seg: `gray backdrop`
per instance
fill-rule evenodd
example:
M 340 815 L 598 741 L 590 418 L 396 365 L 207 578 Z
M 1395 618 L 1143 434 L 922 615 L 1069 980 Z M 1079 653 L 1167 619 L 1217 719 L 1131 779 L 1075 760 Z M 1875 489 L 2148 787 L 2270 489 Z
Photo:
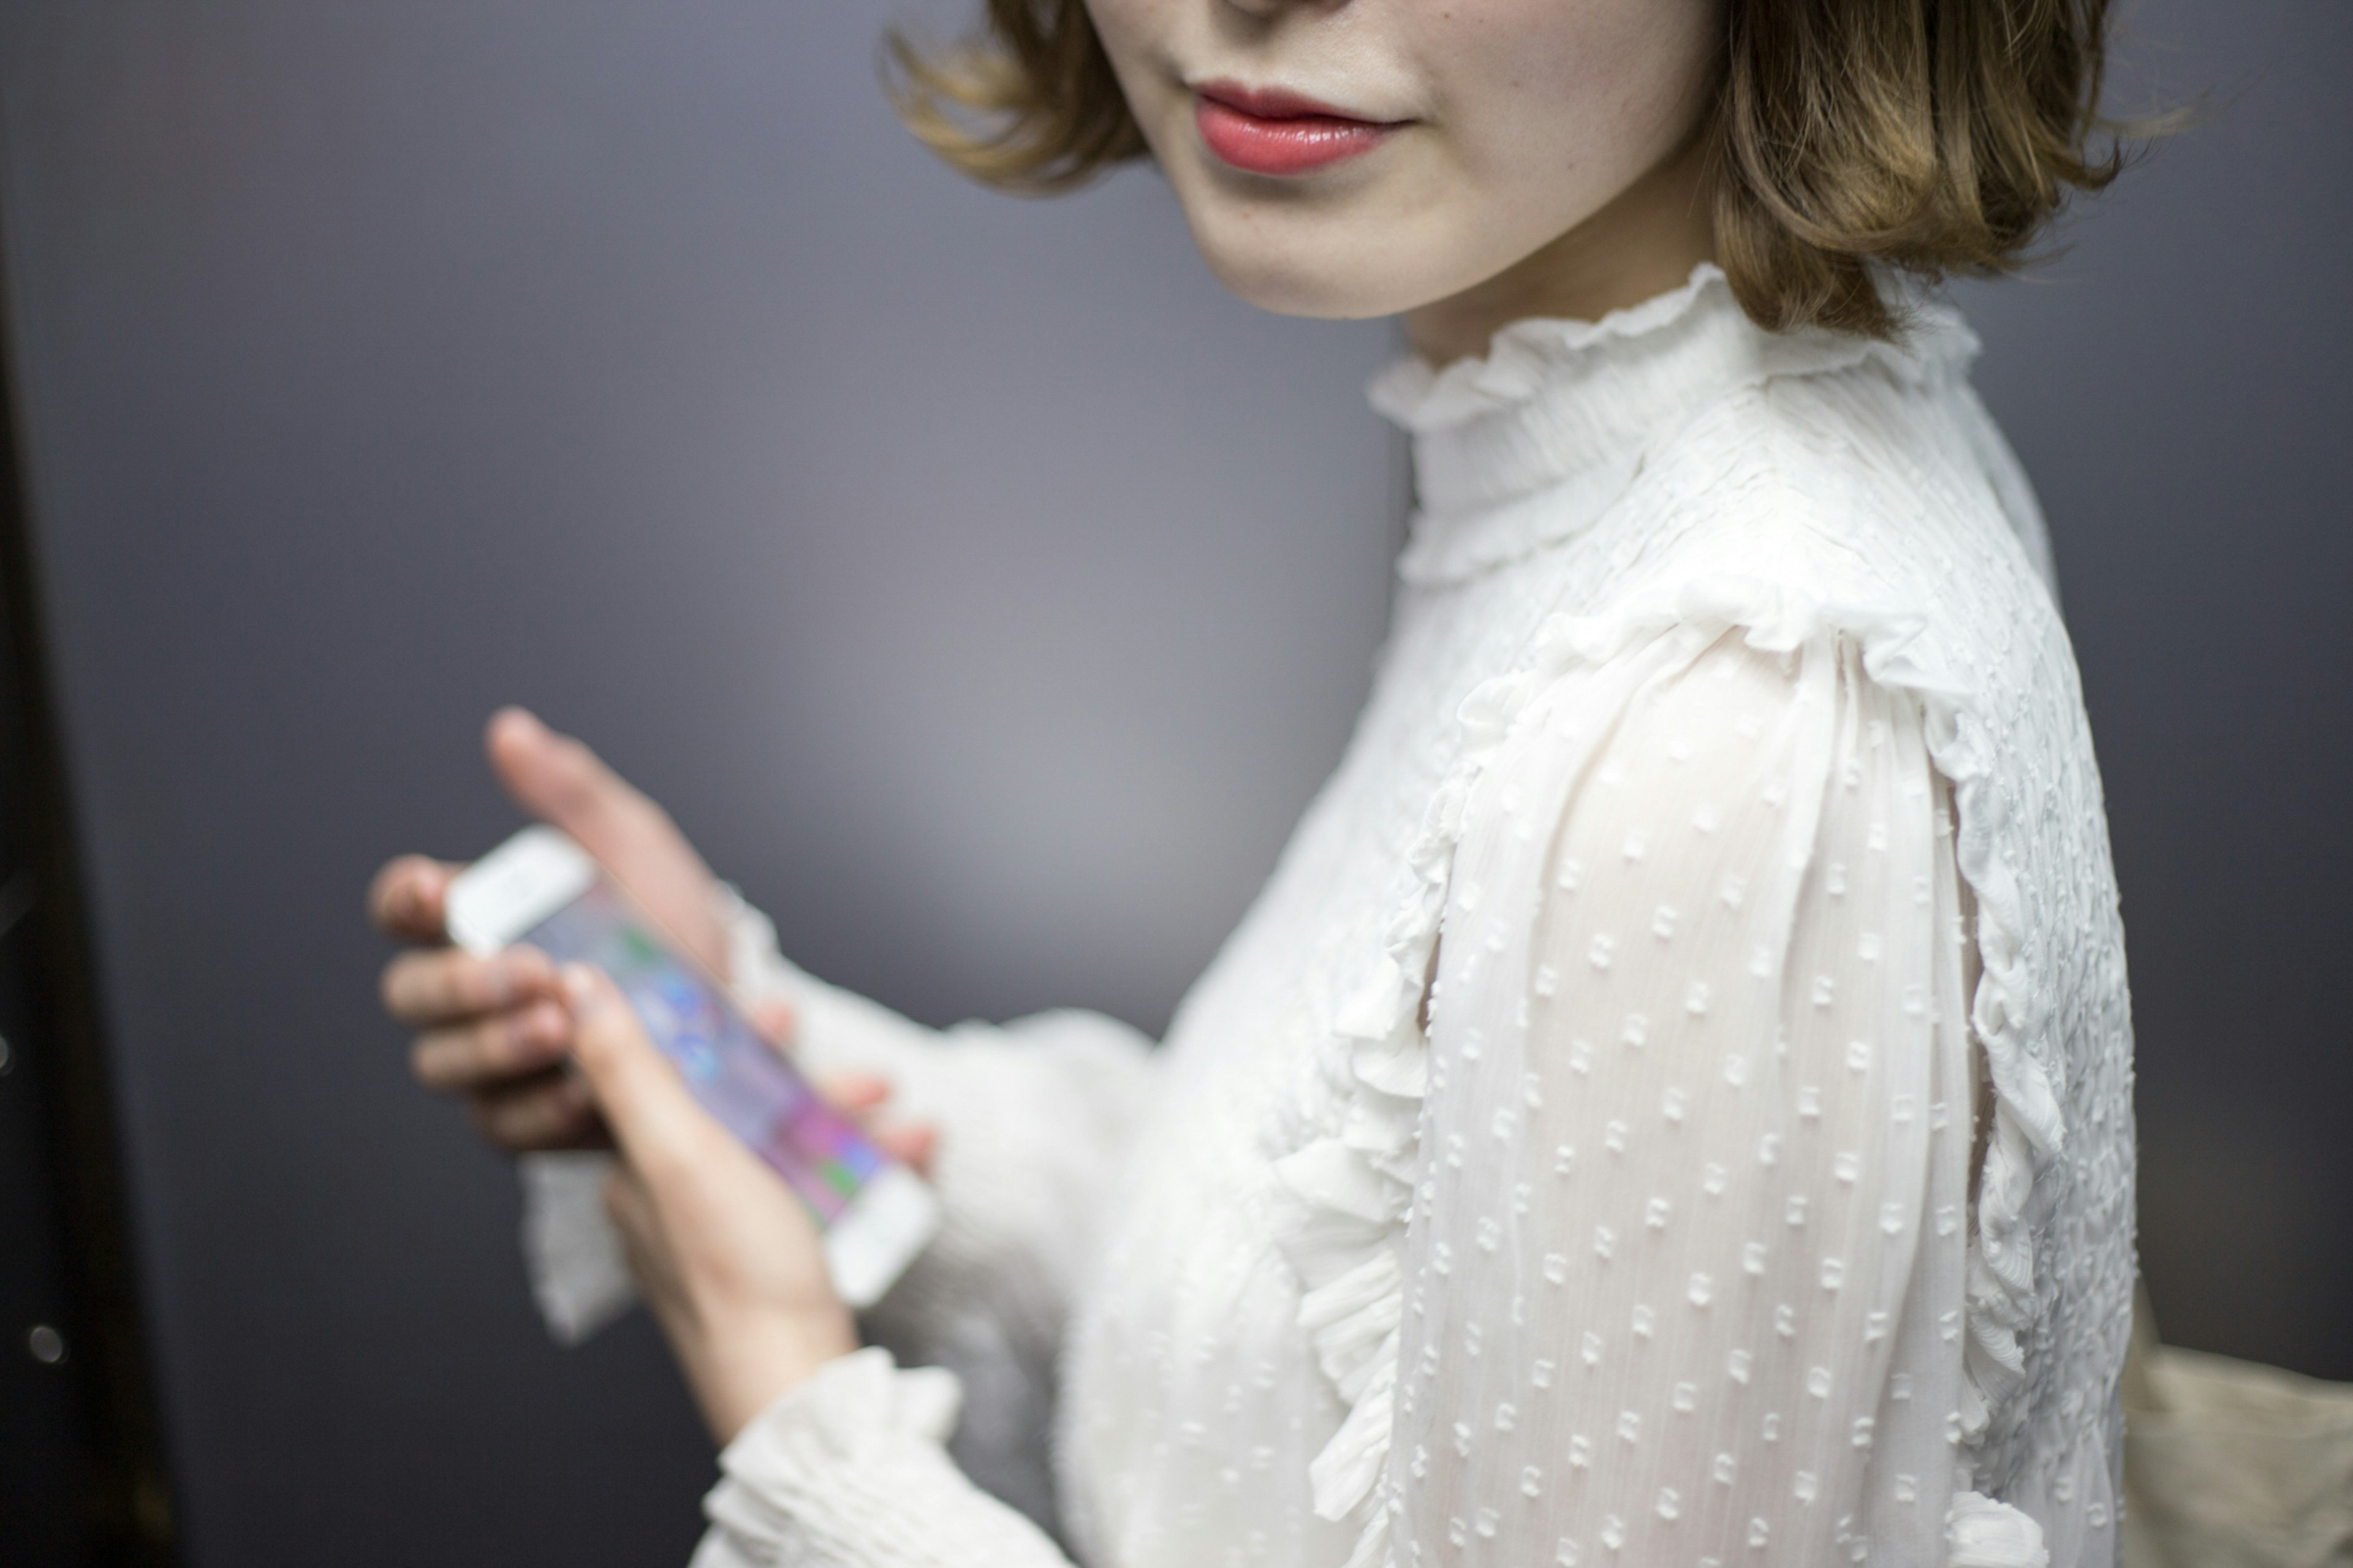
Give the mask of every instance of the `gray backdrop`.
M 412 1090 L 372 989 L 384 952 L 358 918 L 365 874 L 397 848 L 471 854 L 512 825 L 477 764 L 479 721 L 515 699 L 593 738 L 769 909 L 808 964 L 934 1022 L 1077 1002 L 1155 1027 L 1243 904 L 1343 739 L 1381 630 L 1402 491 L 1394 447 L 1356 390 L 1391 348 L 1388 329 L 1274 321 L 1221 296 L 1149 174 L 1058 204 L 1019 204 L 961 186 L 896 132 L 871 84 L 882 5 L 312 0 L 0 0 L 0 212 L 46 576 L 95 896 L 144 1268 L 194 1563 L 681 1561 L 710 1458 L 642 1320 L 568 1354 L 539 1338 L 512 1256 L 511 1184 L 449 1112 Z M 2145 1257 L 2170 1338 L 2353 1377 L 2353 1142 L 2338 1133 L 2353 1083 L 2337 994 L 2353 867 L 2344 600 L 2353 584 L 2344 150 L 2353 144 L 2353 6 L 2264 0 L 2207 7 L 2143 5 L 2132 52 L 2168 94 L 2219 93 L 2211 124 L 2163 148 L 2073 231 L 2078 248 L 2038 283 L 1964 291 L 1989 346 L 1981 381 L 2043 488 L 2108 778 L 2141 1024 Z

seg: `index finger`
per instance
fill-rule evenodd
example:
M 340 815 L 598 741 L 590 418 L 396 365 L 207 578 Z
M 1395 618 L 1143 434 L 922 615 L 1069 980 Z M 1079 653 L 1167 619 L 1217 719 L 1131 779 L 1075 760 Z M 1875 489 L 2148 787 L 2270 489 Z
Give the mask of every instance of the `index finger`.
M 378 928 L 392 936 L 417 941 L 438 942 L 446 940 L 446 900 L 448 889 L 462 867 L 417 855 L 404 855 L 385 864 L 374 878 L 366 899 L 370 916 Z
M 386 1011 L 402 1023 L 427 1028 L 507 1009 L 555 991 L 553 965 L 543 952 L 520 945 L 486 959 L 451 948 L 404 951 L 386 966 L 380 982 L 380 997 Z
M 626 1159 L 656 1185 L 691 1159 L 717 1124 L 696 1104 L 676 1068 L 655 1049 L 630 1006 L 606 975 L 584 964 L 565 964 L 561 976 L 575 1016 L 574 1057 Z

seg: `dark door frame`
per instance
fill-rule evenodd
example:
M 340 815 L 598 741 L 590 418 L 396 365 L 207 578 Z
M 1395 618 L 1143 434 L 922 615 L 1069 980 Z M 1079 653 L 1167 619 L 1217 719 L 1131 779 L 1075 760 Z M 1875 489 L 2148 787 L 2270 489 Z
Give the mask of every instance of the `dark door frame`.
M 0 1563 L 157 1566 L 177 1561 L 173 1497 L 155 1398 L 64 753 L 43 633 L 37 562 L 4 294 L 0 296 Z

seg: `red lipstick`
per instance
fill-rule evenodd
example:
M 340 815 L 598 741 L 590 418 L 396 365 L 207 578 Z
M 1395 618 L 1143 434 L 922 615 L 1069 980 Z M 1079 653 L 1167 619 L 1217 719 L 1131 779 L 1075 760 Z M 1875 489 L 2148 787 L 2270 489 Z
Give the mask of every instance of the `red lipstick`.
M 1226 82 L 1211 82 L 1196 89 L 1196 121 L 1203 142 L 1210 153 L 1231 166 L 1254 174 L 1282 176 L 1313 173 L 1367 153 L 1385 140 L 1397 125 L 1360 118 L 1312 100 L 1280 90 L 1254 90 Z

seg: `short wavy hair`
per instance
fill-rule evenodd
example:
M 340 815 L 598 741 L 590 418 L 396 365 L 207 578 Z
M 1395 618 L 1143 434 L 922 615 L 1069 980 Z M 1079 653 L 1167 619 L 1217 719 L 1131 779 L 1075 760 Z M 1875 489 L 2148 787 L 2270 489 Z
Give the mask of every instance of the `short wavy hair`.
M 1727 0 L 1718 72 L 1706 124 L 1719 260 L 1744 310 L 1768 330 L 1815 325 L 1881 338 L 1898 326 L 1872 276 L 1875 262 L 1937 279 L 1949 273 L 1989 275 L 2017 271 L 2072 192 L 2104 188 L 2123 167 L 2125 144 L 2100 111 L 2109 0 Z M 987 0 L 981 32 L 958 48 L 928 55 L 895 33 L 887 39 L 886 80 L 902 122 L 951 166 L 990 186 L 1039 195 L 1066 190 L 1147 151 L 1081 0 Z

